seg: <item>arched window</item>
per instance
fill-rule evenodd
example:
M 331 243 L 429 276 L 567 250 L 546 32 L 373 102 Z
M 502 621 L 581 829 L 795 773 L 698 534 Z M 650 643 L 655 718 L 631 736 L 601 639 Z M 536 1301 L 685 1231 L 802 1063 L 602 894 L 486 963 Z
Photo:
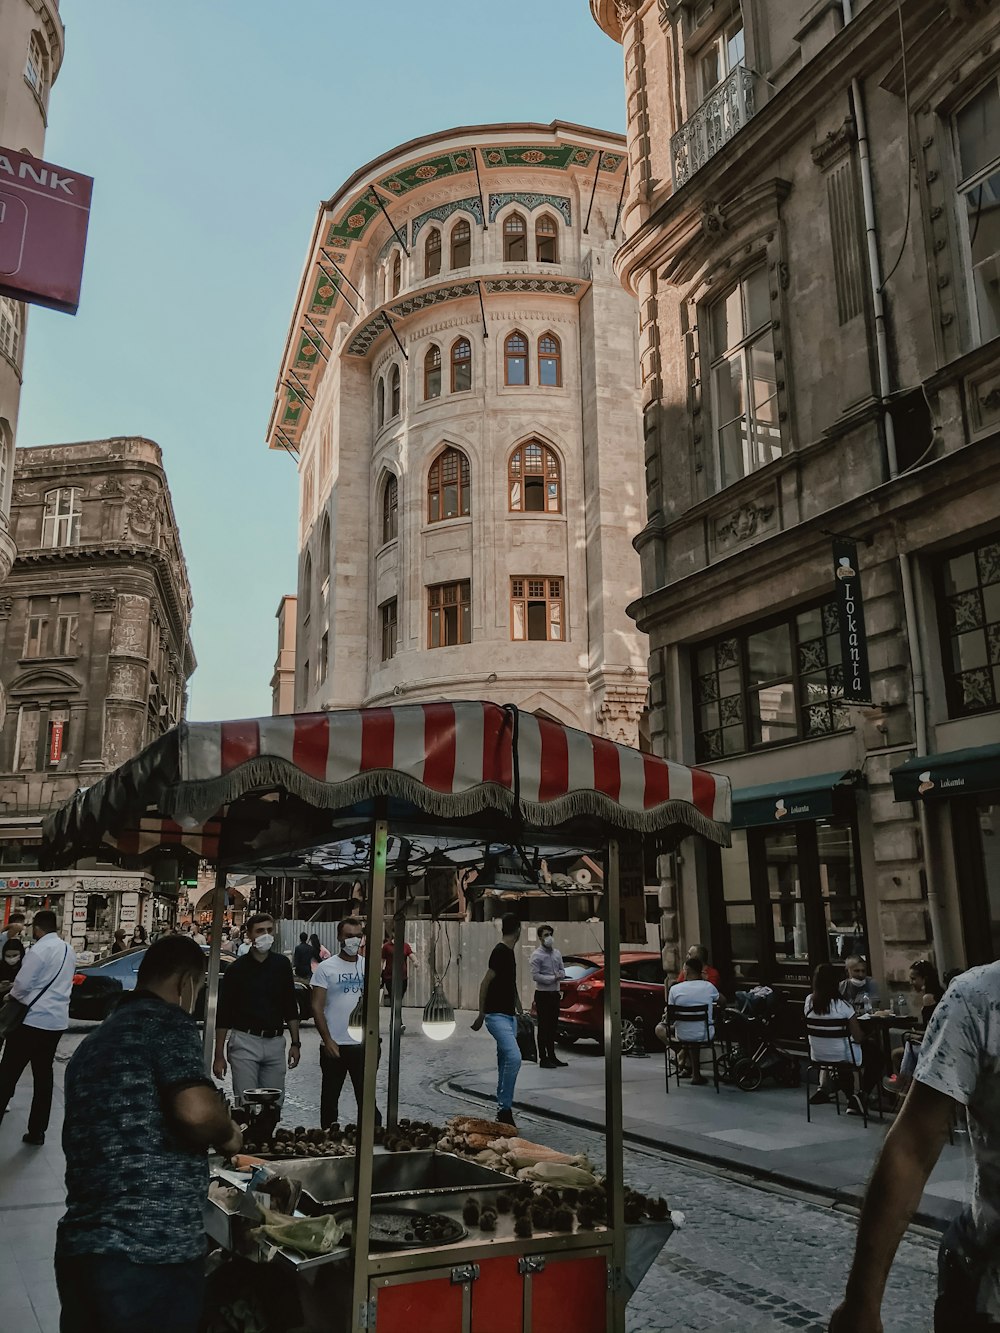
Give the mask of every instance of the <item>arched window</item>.
M 424 359 L 424 400 L 435 399 L 441 395 L 442 385 L 442 362 L 440 348 L 434 343 L 428 350 Z
M 43 515 L 42 547 L 67 547 L 79 544 L 82 512 L 82 489 L 78 487 L 63 487 L 46 492 Z
M 302 585 L 300 600 L 303 624 L 308 621 L 311 613 L 313 572 L 311 556 L 307 553 L 303 564 Z
M 451 392 L 461 392 L 470 390 L 472 386 L 472 361 L 471 344 L 467 338 L 461 337 L 454 342 L 451 349 Z
M 505 342 L 504 358 L 505 362 L 504 381 L 506 385 L 523 386 L 529 384 L 528 363 L 528 339 L 519 331 L 515 331 L 508 336 Z
M 536 248 L 536 260 L 541 263 L 558 263 L 558 226 L 555 218 L 549 214 L 544 214 L 536 220 L 535 228 Z
M 454 227 L 451 233 L 451 269 L 465 268 L 471 266 L 471 228 L 469 222 L 465 219 L 460 219 Z
M 398 364 L 392 367 L 389 376 L 389 415 L 391 419 L 400 416 L 401 404 L 401 381 L 400 370 Z
M 383 490 L 382 521 L 382 543 L 385 544 L 397 538 L 398 532 L 398 481 L 395 475 L 389 474 L 386 479 Z
M 325 603 L 329 588 L 331 561 L 331 532 L 329 516 L 325 513 L 321 526 L 319 551 L 318 552 L 318 577 L 321 596 Z
M 401 255 L 399 251 L 396 251 L 393 257 L 391 271 L 391 294 L 394 298 L 399 295 L 401 288 Z
M 36 32 L 31 32 L 24 74 L 25 79 L 40 98 L 44 96 L 48 81 L 47 56 L 40 35 Z
M 377 428 L 381 429 L 385 422 L 385 385 L 383 376 L 379 376 L 376 389 L 376 410 Z
M 425 277 L 437 276 L 441 272 L 442 248 L 442 239 L 440 229 L 433 228 L 429 230 L 424 249 L 424 263 Z
M 553 450 L 536 441 L 531 441 L 513 450 L 508 463 L 508 479 L 509 511 L 515 512 L 561 513 L 561 473 L 559 461 Z
M 516 212 L 511 214 L 505 219 L 503 227 L 504 247 L 504 262 L 525 262 L 527 258 L 527 227 L 524 217 Z
M 467 457 L 461 451 L 449 446 L 435 460 L 431 466 L 428 478 L 428 521 L 433 522 L 470 515 L 470 469 Z
M 547 387 L 561 387 L 561 344 L 557 336 L 551 332 L 547 332 L 538 339 L 538 384 Z
M 22 344 L 23 308 L 20 303 L 6 297 L 0 297 L 0 352 L 20 367 L 20 357 Z

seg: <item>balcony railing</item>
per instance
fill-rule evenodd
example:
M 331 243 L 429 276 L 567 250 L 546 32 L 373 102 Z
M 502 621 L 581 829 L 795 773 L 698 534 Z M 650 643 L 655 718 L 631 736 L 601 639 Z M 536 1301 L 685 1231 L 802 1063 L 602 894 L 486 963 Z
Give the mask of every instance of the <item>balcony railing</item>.
M 758 77 L 755 72 L 741 65 L 736 67 L 709 95 L 671 140 L 673 181 L 676 189 L 681 187 L 745 126 L 756 110 L 755 85 Z

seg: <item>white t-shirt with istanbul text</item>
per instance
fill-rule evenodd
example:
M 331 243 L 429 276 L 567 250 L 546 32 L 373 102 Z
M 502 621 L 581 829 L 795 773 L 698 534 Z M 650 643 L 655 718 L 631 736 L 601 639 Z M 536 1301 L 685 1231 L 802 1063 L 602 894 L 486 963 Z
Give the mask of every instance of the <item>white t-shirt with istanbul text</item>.
M 365 971 L 365 960 L 361 957 L 346 962 L 337 954 L 321 962 L 312 975 L 311 986 L 326 989 L 324 1011 L 331 1038 L 339 1046 L 352 1046 L 361 1044 L 348 1035 L 348 1020 L 362 994 Z

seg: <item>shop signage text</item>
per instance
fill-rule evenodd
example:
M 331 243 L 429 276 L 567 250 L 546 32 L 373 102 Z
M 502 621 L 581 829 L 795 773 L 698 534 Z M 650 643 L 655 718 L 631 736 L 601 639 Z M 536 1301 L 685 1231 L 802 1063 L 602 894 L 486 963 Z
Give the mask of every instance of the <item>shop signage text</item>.
M 53 721 L 51 724 L 49 764 L 57 764 L 62 757 L 65 722 L 61 721 Z
M 833 542 L 833 557 L 837 603 L 839 614 L 843 678 L 843 700 L 847 703 L 871 703 L 871 686 L 857 546 L 854 541 L 844 538 L 835 538 Z
M 0 147 L 0 294 L 74 314 L 78 308 L 93 184 L 91 178 L 13 150 Z

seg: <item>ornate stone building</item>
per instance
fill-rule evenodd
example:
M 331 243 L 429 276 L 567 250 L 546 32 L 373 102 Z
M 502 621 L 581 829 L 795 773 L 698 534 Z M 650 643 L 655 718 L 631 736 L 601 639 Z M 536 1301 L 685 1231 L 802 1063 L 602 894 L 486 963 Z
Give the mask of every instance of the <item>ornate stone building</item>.
M 650 638 L 651 730 L 656 749 L 728 772 L 734 783 L 734 847 L 719 854 L 685 852 L 663 887 L 664 929 L 674 944 L 704 936 L 725 976 L 805 986 L 815 963 L 859 949 L 884 981 L 903 983 L 909 962 L 931 950 L 940 968 L 985 961 L 1000 954 L 1000 11 L 981 0 L 881 0 L 793 5 L 771 0 L 590 0 L 595 19 L 623 47 L 628 115 L 629 186 L 615 271 L 638 303 L 648 520 L 638 538 L 644 593 L 630 610 Z M 847 702 L 832 540 L 856 540 L 871 673 L 870 704 Z
M 191 593 L 159 447 L 148 439 L 131 437 L 17 449 L 10 520 L 18 555 L 0 598 L 0 677 L 9 701 L 0 741 L 0 904 L 6 890 L 16 899 L 17 883 L 37 862 L 40 816 L 127 759 L 184 717 L 187 681 L 196 666 L 190 638 Z M 91 945 L 110 933 L 118 922 L 112 911 L 90 925 Z M 74 876 L 44 878 L 49 896 L 69 893 L 75 884 Z M 122 872 L 113 872 L 113 881 L 122 892 Z
M 64 50 L 64 29 L 59 14 L 58 0 L 0 0 L 0 147 L 43 157 L 50 90 L 61 68 Z M 8 576 L 15 554 L 9 523 L 13 459 L 22 376 L 27 310 L 23 304 L 0 295 L 0 584 Z
M 296 619 L 296 597 L 287 594 L 281 600 L 276 616 L 278 623 L 278 649 L 271 681 L 272 699 L 272 715 L 293 713 L 295 709 L 296 654 L 295 647 Z
M 319 209 L 283 359 L 267 441 L 298 456 L 301 498 L 296 705 L 300 710 L 458 697 L 504 700 L 634 744 L 646 698 L 645 643 L 624 610 L 639 590 L 639 565 L 630 543 L 642 523 L 642 471 L 638 408 L 635 306 L 612 274 L 624 178 L 624 141 L 616 135 L 558 123 L 468 127 L 415 140 L 363 167 Z

